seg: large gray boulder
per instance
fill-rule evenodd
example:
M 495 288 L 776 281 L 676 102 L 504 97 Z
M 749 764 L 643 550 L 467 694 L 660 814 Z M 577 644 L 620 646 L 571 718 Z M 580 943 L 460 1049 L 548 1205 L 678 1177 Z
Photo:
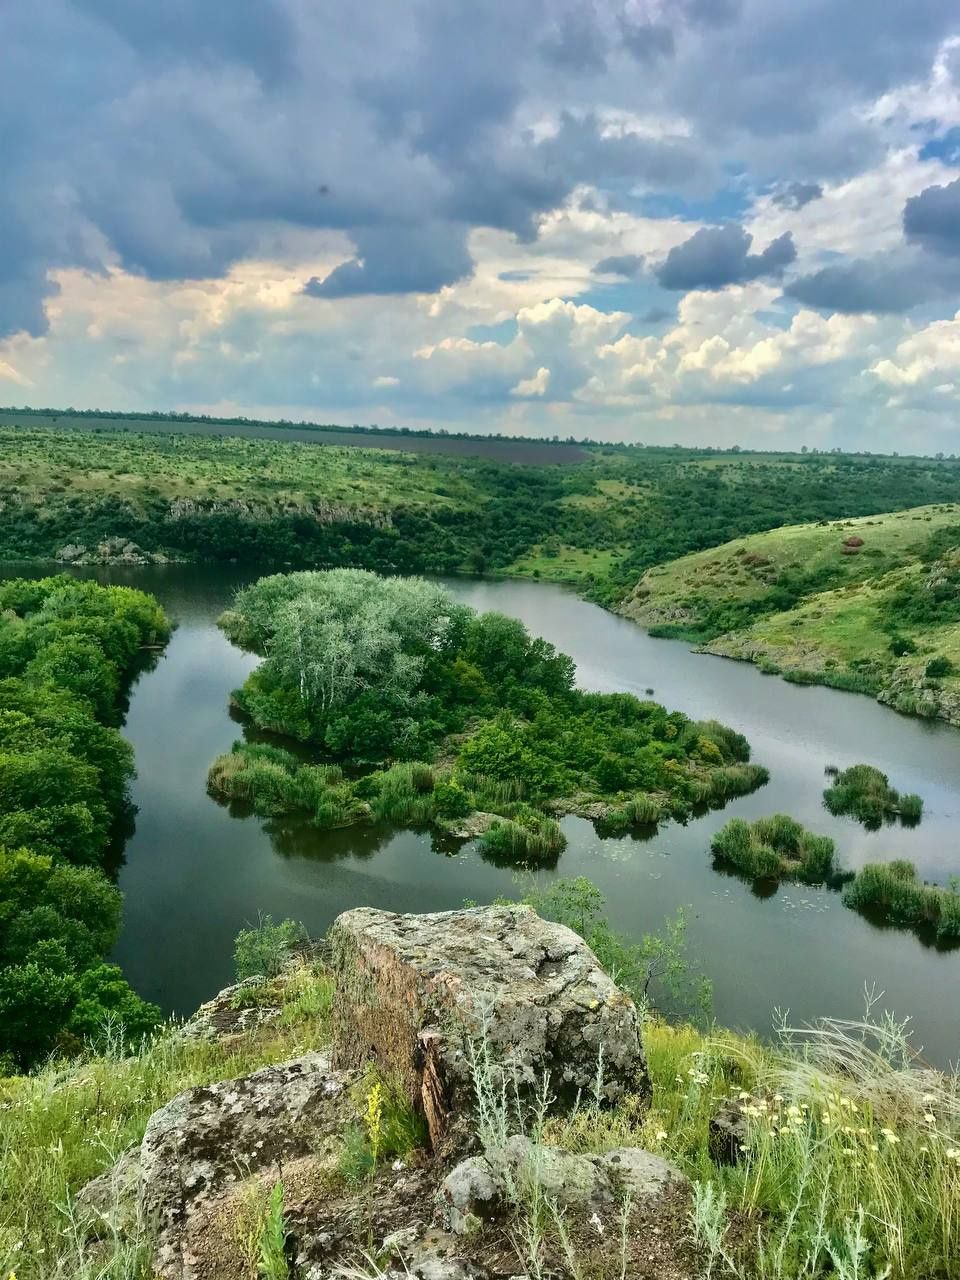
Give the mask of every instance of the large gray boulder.
M 333 1069 L 326 1054 L 314 1052 L 292 1061 L 259 1070 L 247 1076 L 185 1091 L 154 1113 L 148 1123 L 140 1151 L 140 1212 L 156 1236 L 155 1269 L 160 1276 L 188 1280 L 205 1273 L 195 1267 L 191 1249 L 195 1223 L 202 1222 L 206 1205 L 255 1172 L 276 1166 L 279 1178 L 283 1163 L 320 1149 L 325 1138 L 339 1140 L 354 1112 L 346 1092 L 351 1078 Z
M 572 929 L 544 920 L 527 906 L 478 908 L 422 915 L 402 915 L 364 907 L 340 915 L 331 929 L 332 961 L 337 987 L 334 1009 L 335 1063 L 344 1068 L 358 1067 L 373 1059 L 405 1080 L 411 1102 L 424 1113 L 435 1149 L 447 1133 L 451 1115 L 470 1113 L 475 1096 L 471 1057 L 481 1050 L 526 1091 L 541 1086 L 545 1072 L 557 1104 L 570 1106 L 581 1096 L 606 1105 L 629 1093 L 646 1095 L 650 1088 L 640 1037 L 639 1017 L 633 1001 L 604 973 L 592 951 Z

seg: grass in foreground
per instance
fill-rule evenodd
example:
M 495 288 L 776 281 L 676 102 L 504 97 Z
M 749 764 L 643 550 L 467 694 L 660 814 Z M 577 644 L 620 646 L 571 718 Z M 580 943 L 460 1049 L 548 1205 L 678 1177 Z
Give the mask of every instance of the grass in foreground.
M 677 1162 L 693 1183 L 686 1230 L 704 1260 L 705 1276 L 763 1280 L 955 1280 L 960 1276 L 960 1080 L 919 1067 L 904 1027 L 890 1017 L 875 1018 L 869 1006 L 862 1023 L 824 1021 L 797 1031 L 781 1021 L 773 1044 L 716 1029 L 703 1031 L 649 1017 L 643 1033 L 654 1093 L 649 1109 L 629 1098 L 612 1110 L 601 1110 L 588 1098 L 569 1116 L 521 1116 L 502 1090 L 503 1115 L 487 1117 L 480 1136 L 490 1143 L 523 1128 L 539 1142 L 587 1153 L 636 1144 Z M 71 1197 L 141 1136 L 151 1112 L 185 1087 L 231 1077 L 296 1055 L 326 1041 L 332 987 L 328 977 L 304 964 L 280 985 L 283 1011 L 279 1020 L 225 1042 L 188 1041 L 173 1030 L 131 1056 L 107 1053 L 0 1082 L 0 1275 L 25 1280 L 148 1280 L 151 1274 L 147 1239 L 84 1241 Z M 422 1128 L 391 1092 L 390 1083 L 371 1073 L 357 1086 L 357 1127 L 344 1135 L 340 1173 L 349 1182 L 365 1183 L 381 1162 L 422 1143 Z M 536 1183 L 536 1156 L 508 1211 L 508 1223 L 527 1263 L 559 1255 L 569 1276 L 587 1275 L 560 1210 Z M 283 1236 L 283 1192 L 274 1190 L 251 1227 L 251 1276 Z M 710 1121 L 720 1108 L 729 1108 L 745 1122 L 739 1161 L 719 1165 L 711 1155 Z M 629 1206 L 617 1206 L 601 1218 L 605 1244 L 596 1280 L 622 1280 L 615 1225 L 629 1216 Z M 597 933 L 581 885 L 569 902 Z M 473 1060 L 488 1073 L 492 1054 L 482 1044 Z
M 328 978 L 305 967 L 281 989 L 284 1008 L 280 1018 L 255 1032 L 226 1042 L 185 1039 L 175 1026 L 131 1055 L 109 1051 L 72 1062 L 54 1061 L 30 1075 L 0 1080 L 0 1275 L 6 1280 L 11 1272 L 20 1280 L 148 1280 L 148 1249 L 115 1245 L 113 1262 L 105 1262 L 111 1251 L 93 1248 L 80 1231 L 72 1198 L 88 1180 L 110 1167 L 129 1146 L 140 1141 L 150 1115 L 178 1092 L 190 1087 L 225 1079 L 298 1056 L 326 1041 L 331 986 Z

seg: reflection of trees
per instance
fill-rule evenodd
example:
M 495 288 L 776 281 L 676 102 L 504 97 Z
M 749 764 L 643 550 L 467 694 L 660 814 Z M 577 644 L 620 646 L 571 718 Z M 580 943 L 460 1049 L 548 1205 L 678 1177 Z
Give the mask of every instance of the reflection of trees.
M 881 908 L 871 905 L 860 905 L 854 906 L 844 903 L 874 929 L 880 932 L 894 931 L 899 933 L 910 932 L 926 950 L 942 953 L 952 952 L 960 949 L 960 939 L 938 938 L 936 925 L 924 923 L 905 924 L 890 920 L 885 917 Z
M 775 897 L 780 887 L 780 881 L 776 879 L 766 879 L 758 880 L 742 873 L 724 861 L 715 859 L 713 863 L 713 869 L 715 873 L 728 878 L 736 879 L 749 887 L 752 894 L 757 898 L 763 900 Z
M 263 829 L 270 838 L 274 851 L 284 858 L 301 858 L 319 862 L 330 863 L 349 858 L 369 859 L 379 852 L 403 829 L 383 824 L 360 824 L 340 829 L 319 829 L 304 821 L 287 818 L 277 818 L 264 821 Z

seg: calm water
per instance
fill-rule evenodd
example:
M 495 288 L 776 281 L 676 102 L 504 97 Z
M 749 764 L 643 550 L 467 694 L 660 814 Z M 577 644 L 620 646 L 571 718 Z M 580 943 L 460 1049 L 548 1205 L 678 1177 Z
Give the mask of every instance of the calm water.
M 865 697 L 787 684 L 745 665 L 692 653 L 680 642 L 659 640 L 561 589 L 539 584 L 453 580 L 447 585 L 473 607 L 511 613 L 577 659 L 579 683 L 595 690 L 655 691 L 656 700 L 700 718 L 714 717 L 742 731 L 772 775 L 768 787 L 684 827 L 669 823 L 650 841 L 598 839 L 589 823 L 572 817 L 563 821 L 569 843 L 555 871 L 537 878 L 586 874 L 603 890 L 613 924 L 633 934 L 659 927 L 665 915 L 685 907 L 694 955 L 714 981 L 717 1018 L 727 1024 L 767 1032 L 777 1006 L 799 1020 L 823 1014 L 859 1016 L 865 984 L 885 993 L 883 1005 L 913 1018 L 916 1044 L 940 1064 L 960 1058 L 960 951 L 941 953 L 903 931 L 876 928 L 842 906 L 837 893 L 790 885 L 761 898 L 747 884 L 711 869 L 710 835 L 734 813 L 749 818 L 782 810 L 834 838 L 847 866 L 895 856 L 910 857 L 926 877 L 942 881 L 960 871 L 960 731 L 900 716 Z M 430 836 L 390 829 L 356 828 L 341 832 L 275 831 L 262 818 L 234 818 L 205 794 L 209 762 L 242 732 L 228 715 L 227 698 L 256 662 L 227 643 L 214 621 L 246 574 L 175 566 L 149 569 L 96 571 L 98 578 L 140 586 L 156 594 L 179 625 L 166 651 L 133 689 L 125 732 L 136 749 L 138 818 L 119 881 L 125 893 L 125 925 L 115 956 L 141 994 L 183 1014 L 230 980 L 232 938 L 261 912 L 301 919 L 313 933 L 323 931 L 340 911 L 359 904 L 412 912 L 437 910 L 518 892 L 510 873 L 485 863 L 470 845 L 454 856 L 433 850 Z M 850 819 L 834 819 L 821 807 L 825 764 L 845 766 L 863 759 L 885 770 L 896 787 L 923 795 L 924 821 L 913 831 L 890 826 L 871 834 Z

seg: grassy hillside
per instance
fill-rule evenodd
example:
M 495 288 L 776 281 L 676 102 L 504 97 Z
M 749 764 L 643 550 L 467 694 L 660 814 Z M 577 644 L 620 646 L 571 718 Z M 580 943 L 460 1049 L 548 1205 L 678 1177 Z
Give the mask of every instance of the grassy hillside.
M 649 570 L 622 607 L 624 613 L 659 633 L 699 640 L 708 652 L 744 659 L 800 683 L 822 683 L 871 694 L 901 710 L 960 721 L 960 507 L 943 504 L 869 518 L 786 528 L 729 543 Z
M 588 446 L 583 461 L 557 465 L 514 465 L 490 459 L 405 452 L 392 448 L 338 447 L 327 432 L 311 433 L 318 443 L 290 438 L 293 433 L 277 427 L 270 438 L 215 433 L 214 424 L 203 424 L 205 434 L 156 433 L 131 420 L 119 431 L 111 420 L 81 430 L 37 424 L 37 417 L 6 417 L 0 435 L 0 559 L 55 557 L 65 546 L 83 547 L 89 561 L 103 555 L 97 548 L 109 537 L 174 559 L 241 560 L 279 567 L 322 568 L 344 565 L 403 572 L 489 572 L 565 582 L 604 604 L 615 604 L 646 569 L 696 551 L 783 524 L 859 516 L 911 506 L 960 500 L 960 461 L 746 453 Z

